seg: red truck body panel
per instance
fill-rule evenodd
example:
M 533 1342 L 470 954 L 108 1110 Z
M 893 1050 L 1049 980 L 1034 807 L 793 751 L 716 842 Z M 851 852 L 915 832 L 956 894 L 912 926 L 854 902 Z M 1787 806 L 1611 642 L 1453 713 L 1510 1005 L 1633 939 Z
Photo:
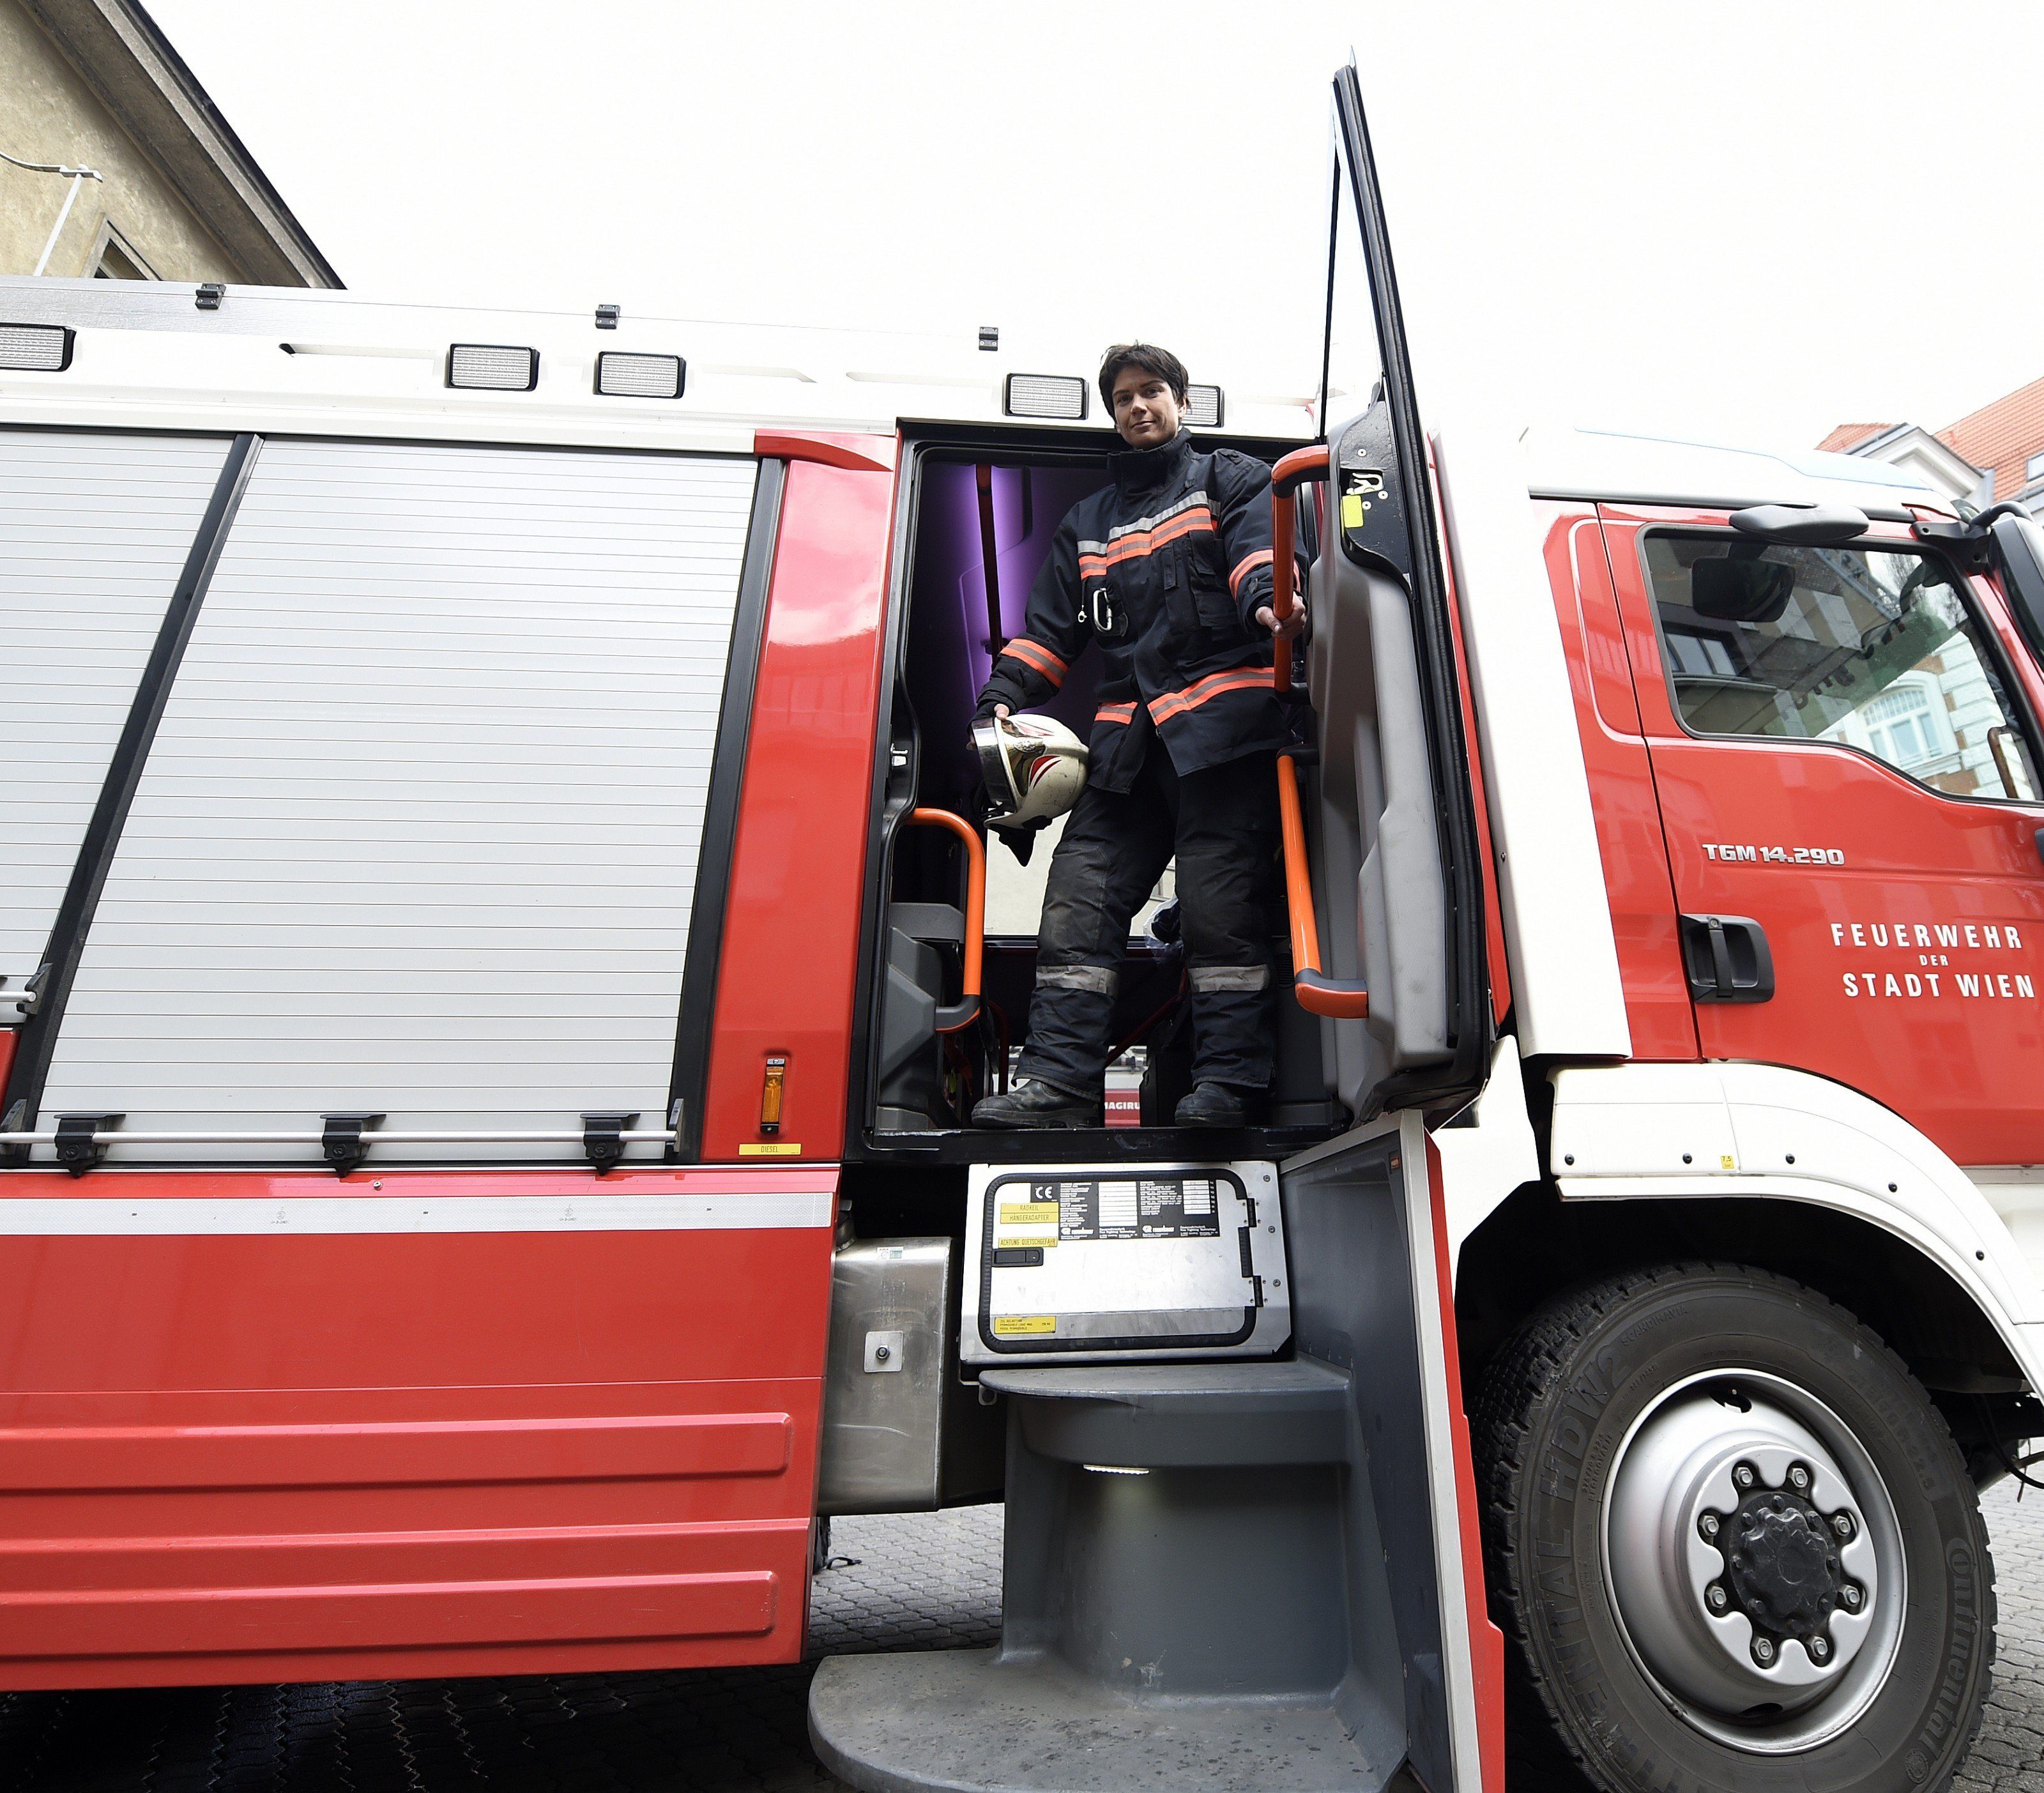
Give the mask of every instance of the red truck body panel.
M 832 1248 L 829 1226 L 746 1227 L 743 1207 L 768 1193 L 830 1199 L 835 1173 L 778 1167 L 752 1171 L 622 1169 L 601 1181 L 575 1170 L 356 1173 L 343 1181 L 315 1173 L 17 1173 L 0 1199 L 34 1215 L 94 1204 L 201 1204 L 204 1231 L 17 1232 L 0 1268 L 0 1682 L 14 1687 L 363 1677 L 794 1661 L 801 1652 Z M 540 1197 L 569 1207 L 592 1197 L 705 1197 L 737 1223 L 613 1231 L 503 1230 L 501 1204 Z M 358 1231 L 263 1231 L 281 1208 L 340 1198 Z M 425 1204 L 475 1204 L 474 1231 L 406 1231 L 404 1211 Z
M 702 1152 L 707 1161 L 763 1156 L 835 1159 L 842 1148 L 878 712 L 894 474 L 882 469 L 797 460 L 789 465 L 733 856 L 705 1105 Z M 762 1082 L 768 1056 L 786 1056 L 783 1112 L 778 1134 L 760 1131 Z M 846 437 L 852 448 L 874 439 Z
M 1545 558 L 1557 606 L 1591 795 L 1634 1054 L 1642 1060 L 1693 1061 L 1699 1050 L 1691 1001 L 1682 968 L 1676 922 L 1677 910 L 1646 739 L 1642 736 L 1630 662 L 1595 508 L 1581 503 L 1543 504 Z

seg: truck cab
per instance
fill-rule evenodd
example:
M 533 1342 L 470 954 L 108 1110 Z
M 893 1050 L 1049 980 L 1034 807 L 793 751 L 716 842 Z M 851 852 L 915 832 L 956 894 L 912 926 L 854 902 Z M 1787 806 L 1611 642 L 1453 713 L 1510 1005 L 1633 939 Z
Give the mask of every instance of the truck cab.
M 591 315 L 442 312 L 328 294 L 0 282 L 0 623 L 13 647 L 0 797 L 0 1461 L 10 1464 L 0 1684 L 33 1687 L 796 1661 L 810 1575 L 832 1515 L 1006 1500 L 1004 1641 L 993 1651 L 834 1659 L 816 1677 L 810 1722 L 825 1762 L 859 1787 L 980 1788 L 1258 1787 L 1495 1790 L 1571 1760 L 1602 1790 L 1944 1785 L 1977 1725 L 1992 1649 L 1992 1572 L 1976 1499 L 2042 1430 L 2036 1062 L 2044 551 L 2023 516 L 1960 516 L 1885 466 L 1581 432 L 1523 440 L 1476 421 L 1423 428 L 1354 71 L 1336 78 L 1323 365 L 1293 400 L 1256 398 L 1197 363 L 1193 428 L 1263 460 L 1315 624 L 1297 666 L 1314 722 L 1270 796 L 1288 817 L 1278 1084 L 1268 1124 L 1220 1135 L 1165 1125 L 1184 1073 L 1181 958 L 1143 915 L 1122 984 L 1123 1125 L 997 1136 L 967 1123 L 1026 1034 L 1039 875 L 978 826 L 964 721 L 1063 511 L 1103 477 L 1086 344 L 916 340 Z M 1053 709 L 1092 715 L 1084 660 Z

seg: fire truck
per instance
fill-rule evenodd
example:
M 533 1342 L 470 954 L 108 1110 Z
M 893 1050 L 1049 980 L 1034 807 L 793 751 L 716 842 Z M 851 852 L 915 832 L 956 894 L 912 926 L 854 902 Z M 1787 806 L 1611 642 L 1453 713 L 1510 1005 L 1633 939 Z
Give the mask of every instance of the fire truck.
M 1285 823 L 1278 1077 L 1266 1125 L 1224 1134 L 1170 1124 L 1187 1074 L 1182 950 L 1139 917 L 1117 997 L 1133 1126 L 995 1135 L 967 1122 L 1026 1036 L 1039 879 L 978 825 L 967 720 L 1064 510 L 1105 477 L 1092 359 L 989 328 L 977 341 L 396 305 L 340 294 L 82 282 L 0 282 L 0 1686 L 24 1689 L 790 1663 L 829 1518 L 1005 1500 L 1003 1641 L 994 1649 L 833 1658 L 815 1676 L 809 1722 L 824 1762 L 857 1788 L 1499 1791 L 1578 1772 L 1608 1793 L 1941 1787 L 1965 1756 L 1988 1685 L 1996 1595 L 1977 1492 L 2023 1468 L 2044 1357 L 2044 1124 L 2035 1096 L 2044 927 L 2044 546 L 2018 509 L 1965 516 L 1889 466 L 1576 432 L 1522 440 L 1420 416 L 1354 72 L 1336 76 L 1324 368 L 1309 397 L 1268 399 L 1196 365 L 1193 426 L 1271 465 L 1278 584 L 1304 583 L 1313 627 L 1293 666 L 1313 726 L 1271 793 Z M 1050 708 L 1083 731 L 1096 708 L 1085 655 Z

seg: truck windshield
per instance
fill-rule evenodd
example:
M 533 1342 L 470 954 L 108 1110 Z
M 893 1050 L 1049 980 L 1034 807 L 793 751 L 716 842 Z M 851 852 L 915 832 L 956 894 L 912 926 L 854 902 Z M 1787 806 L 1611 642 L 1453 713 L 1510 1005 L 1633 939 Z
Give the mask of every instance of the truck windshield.
M 1871 549 L 1794 547 L 1658 532 L 1646 537 L 1645 554 L 1673 693 L 1684 724 L 1699 735 L 1780 736 L 1831 742 L 1863 751 L 1931 788 L 1956 797 L 2034 799 L 2034 779 L 2021 752 L 2014 708 L 1980 620 L 1947 566 L 1926 554 Z

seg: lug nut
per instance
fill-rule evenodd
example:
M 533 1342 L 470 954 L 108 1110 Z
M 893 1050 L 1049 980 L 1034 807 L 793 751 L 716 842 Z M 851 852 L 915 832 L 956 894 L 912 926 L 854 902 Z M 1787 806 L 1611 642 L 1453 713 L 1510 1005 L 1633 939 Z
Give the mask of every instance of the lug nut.
M 1720 1530 L 1720 1520 L 1716 1513 L 1706 1511 L 1699 1518 L 1699 1529 L 1702 1538 L 1707 1542 L 1715 1542 Z
M 1708 1604 L 1713 1612 L 1723 1613 L 1729 1607 L 1729 1595 L 1723 1586 L 1714 1584 L 1707 1588 L 1705 1598 Z
M 1831 1647 L 1827 1639 L 1820 1634 L 1812 1636 L 1807 1641 L 1806 1649 L 1813 1661 L 1821 1664 L 1827 1661 L 1831 1653 Z
M 1833 1530 L 1842 1539 L 1851 1539 L 1856 1530 L 1853 1518 L 1850 1513 L 1841 1511 L 1832 1518 Z
M 1791 1487 L 1800 1492 L 1807 1490 L 1811 1482 L 1810 1471 L 1804 1465 L 1798 1463 L 1791 1465 L 1788 1473 L 1788 1480 Z
M 1841 1599 L 1847 1611 L 1856 1613 L 1862 1608 L 1865 1597 L 1863 1591 L 1858 1584 L 1847 1584 L 1842 1591 Z
M 1733 1478 L 1735 1484 L 1742 1489 L 1750 1489 L 1754 1486 L 1756 1480 L 1756 1472 L 1750 1465 L 1741 1462 L 1733 1470 Z
M 1752 1654 L 1756 1662 L 1764 1667 L 1771 1664 L 1775 1656 L 1775 1647 L 1772 1641 L 1764 1636 L 1754 1638 L 1751 1648 Z

